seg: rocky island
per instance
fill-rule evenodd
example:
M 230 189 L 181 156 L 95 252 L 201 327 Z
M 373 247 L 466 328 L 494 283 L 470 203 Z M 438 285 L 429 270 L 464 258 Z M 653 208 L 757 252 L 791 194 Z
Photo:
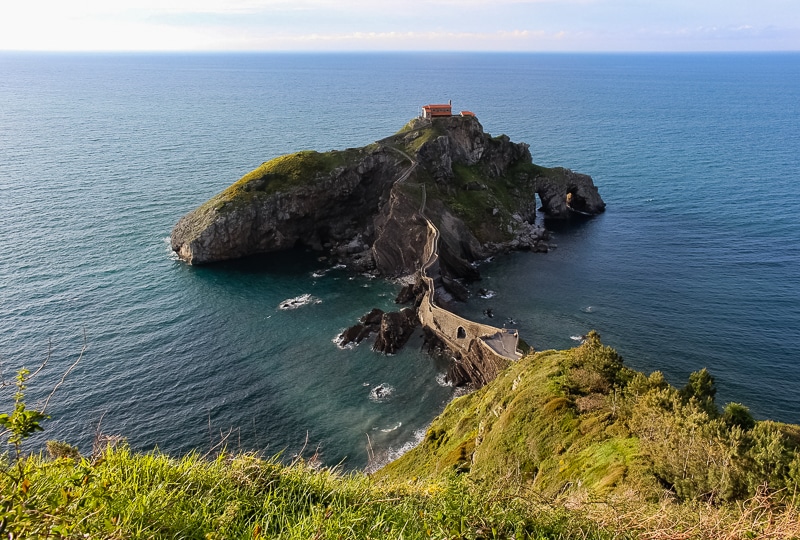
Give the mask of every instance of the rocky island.
M 202 264 L 304 246 L 330 253 L 355 269 L 389 277 L 406 276 L 418 270 L 426 238 L 427 223 L 418 214 L 424 199 L 426 213 L 441 233 L 439 248 L 443 274 L 449 278 L 476 278 L 477 272 L 469 263 L 508 249 L 547 249 L 544 231 L 533 226 L 536 210 L 535 194 L 539 195 L 542 209 L 548 217 L 565 218 L 573 211 L 591 215 L 600 213 L 606 207 L 590 177 L 562 168 L 545 168 L 533 164 L 528 144 L 511 142 L 507 136 L 490 137 L 475 116 L 413 119 L 396 134 L 364 147 L 323 153 L 303 151 L 269 160 L 178 221 L 171 234 L 172 249 L 189 264 Z
M 375 349 L 390 354 L 403 345 L 419 322 L 426 331 L 429 348 L 444 352 L 451 360 L 448 378 L 457 385 L 483 386 L 520 355 L 517 332 L 476 323 L 456 316 L 445 308 L 451 299 L 466 300 L 465 282 L 480 277 L 473 262 L 510 249 L 548 250 L 547 231 L 535 224 L 537 194 L 548 217 L 565 218 L 572 214 L 597 215 L 606 207 L 590 177 L 561 168 L 545 168 L 533 164 L 528 144 L 511 142 L 507 136 L 493 137 L 485 133 L 475 115 L 449 116 L 413 119 L 396 134 L 362 148 L 322 153 L 304 151 L 270 160 L 180 220 L 171 234 L 172 249 L 190 264 L 200 264 L 303 246 L 328 253 L 352 269 L 386 277 L 414 277 L 401 294 L 398 302 L 415 304 L 398 313 L 370 313 L 340 336 L 343 343 L 358 342 L 376 330 Z

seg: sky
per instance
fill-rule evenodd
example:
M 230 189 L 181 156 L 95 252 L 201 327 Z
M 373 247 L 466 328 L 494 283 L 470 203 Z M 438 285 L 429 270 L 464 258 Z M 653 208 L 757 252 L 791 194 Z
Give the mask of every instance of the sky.
M 609 52 L 614 51 L 800 51 L 800 0 L 324 0 L 1 0 L 0 5 L 0 50 L 67 51 L 511 51 Z

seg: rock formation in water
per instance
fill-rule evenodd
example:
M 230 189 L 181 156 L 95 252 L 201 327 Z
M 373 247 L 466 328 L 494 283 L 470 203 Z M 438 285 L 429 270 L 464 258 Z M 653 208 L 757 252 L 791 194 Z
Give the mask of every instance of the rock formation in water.
M 367 314 L 360 318 L 358 323 L 344 330 L 336 340 L 342 348 L 352 344 L 358 345 L 373 333 L 377 334 L 373 347 L 375 351 L 387 354 L 393 354 L 402 348 L 410 338 L 419 323 L 415 309 L 404 308 L 398 312 L 385 312 L 375 307 Z
M 547 214 L 564 218 L 571 212 L 594 216 L 606 207 L 589 177 L 563 169 L 546 169 L 533 164 L 527 144 L 511 142 L 507 136 L 490 137 L 475 117 L 448 117 L 431 120 L 415 119 L 394 135 L 363 148 L 328 153 L 302 152 L 274 159 L 249 174 L 178 222 L 172 233 L 172 248 L 186 261 L 196 264 L 291 248 L 300 245 L 326 251 L 351 268 L 389 277 L 415 275 L 417 283 L 402 292 L 399 301 L 414 301 L 414 307 L 387 314 L 375 309 L 339 336 L 340 345 L 357 344 L 377 331 L 373 349 L 391 355 L 404 345 L 420 323 L 428 335 L 429 347 L 447 349 L 451 363 L 448 379 L 458 385 L 483 386 L 519 356 L 517 331 L 475 323 L 455 315 L 445 307 L 452 300 L 466 300 L 469 292 L 462 281 L 479 278 L 473 262 L 505 249 L 547 250 L 547 232 L 535 224 L 537 193 Z
M 351 268 L 389 277 L 407 275 L 417 270 L 426 239 L 426 223 L 417 213 L 422 203 L 441 234 L 439 249 L 444 281 L 458 298 L 457 278 L 475 279 L 478 275 L 471 262 L 508 249 L 546 250 L 546 231 L 534 225 L 537 193 L 547 216 L 567 218 L 571 209 L 590 215 L 601 213 L 605 206 L 590 177 L 560 168 L 548 169 L 533 164 L 527 143 L 512 143 L 507 136 L 490 137 L 475 117 L 452 117 L 432 120 L 414 119 L 396 134 L 362 148 L 322 153 L 304 151 L 270 160 L 179 220 L 171 234 L 172 249 L 189 264 L 201 264 L 304 246 L 327 252 Z

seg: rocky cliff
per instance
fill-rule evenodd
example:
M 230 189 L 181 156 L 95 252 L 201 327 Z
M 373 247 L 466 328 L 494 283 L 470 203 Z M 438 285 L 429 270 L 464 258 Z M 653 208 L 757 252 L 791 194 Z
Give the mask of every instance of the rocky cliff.
M 407 275 L 416 271 L 426 235 L 426 223 L 417 214 L 422 203 L 441 233 L 440 252 L 444 279 L 478 277 L 470 262 L 505 249 L 546 249 L 546 232 L 533 225 L 538 193 L 544 213 L 555 218 L 568 218 L 571 209 L 591 215 L 602 212 L 605 206 L 590 177 L 560 168 L 548 169 L 533 164 L 528 144 L 511 142 L 507 136 L 491 137 L 474 117 L 455 117 L 432 120 L 414 119 L 396 134 L 362 148 L 322 153 L 305 151 L 270 160 L 179 220 L 171 234 L 172 249 L 189 264 L 200 264 L 304 246 L 329 253 L 351 267 L 385 276 Z

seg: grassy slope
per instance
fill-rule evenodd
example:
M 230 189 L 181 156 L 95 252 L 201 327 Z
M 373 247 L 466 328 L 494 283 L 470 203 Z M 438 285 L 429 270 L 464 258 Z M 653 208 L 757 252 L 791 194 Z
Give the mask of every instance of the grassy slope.
M 321 153 L 314 151 L 302 151 L 277 157 L 263 164 L 243 177 L 206 203 L 220 210 L 227 210 L 240 204 L 249 202 L 255 197 L 260 197 L 311 183 L 320 178 L 329 174 L 337 168 L 355 164 L 375 146 L 371 145 L 361 149 L 350 149 L 342 151 L 332 151 Z
M 527 356 L 483 389 L 454 400 L 432 424 L 422 445 L 374 475 L 342 475 L 330 470 L 314 470 L 302 461 L 288 465 L 250 455 L 225 454 L 212 458 L 191 455 L 177 459 L 158 453 L 136 454 L 123 447 L 107 450 L 92 459 L 29 457 L 18 464 L 6 463 L 0 475 L 0 535 L 6 537 L 111 538 L 548 538 L 800 538 L 800 518 L 788 488 L 797 488 L 800 470 L 797 449 L 798 427 L 763 421 L 743 429 L 728 424 L 726 414 L 711 414 L 710 378 L 696 378 L 692 397 L 666 385 L 657 373 L 647 377 L 624 368 L 617 354 L 592 333 L 583 346 L 567 351 L 547 351 Z M 661 488 L 667 480 L 674 485 L 669 493 Z M 730 459 L 717 460 L 720 451 Z
M 586 538 L 605 538 L 609 535 L 584 518 L 559 508 L 494 498 L 462 479 L 452 478 L 422 485 L 377 484 L 364 474 L 341 475 L 328 470 L 316 471 L 301 463 L 285 465 L 247 455 L 223 455 L 213 460 L 191 455 L 177 460 L 161 454 L 135 454 L 124 448 L 108 450 L 95 462 L 62 458 L 51 462 L 35 456 L 24 462 L 26 482 L 14 484 L 10 476 L 1 476 L 0 533 L 18 538 L 178 538 L 183 539 L 338 538 L 550 538 L 581 533 Z M 9 468 L 11 475 L 18 473 L 16 466 Z
M 546 497 L 577 489 L 603 498 L 633 491 L 639 498 L 656 501 L 667 491 L 682 500 L 737 501 L 756 495 L 761 488 L 792 495 L 800 485 L 800 433 L 797 426 L 767 421 L 755 422 L 745 407 L 730 403 L 721 413 L 714 402 L 714 379 L 704 370 L 693 374 L 686 388 L 679 390 L 667 384 L 658 371 L 648 377 L 623 367 L 621 358 L 592 331 L 583 345 L 568 351 L 545 351 L 524 357 L 483 389 L 453 401 L 432 423 L 422 444 L 379 472 L 380 477 L 395 481 L 412 476 L 431 479 L 456 471 L 483 482 L 521 485 Z
M 415 476 L 433 478 L 454 469 L 482 479 L 503 478 L 513 483 L 527 485 L 544 494 L 554 495 L 572 484 L 578 484 L 597 495 L 604 495 L 622 485 L 656 489 L 652 477 L 644 473 L 646 467 L 639 450 L 638 440 L 614 419 L 611 410 L 613 404 L 604 397 L 592 397 L 594 410 L 580 413 L 569 391 L 569 366 L 573 360 L 570 351 L 544 351 L 526 357 L 509 368 L 491 384 L 478 391 L 455 400 L 431 425 L 422 444 L 380 472 L 380 476 L 393 479 Z

